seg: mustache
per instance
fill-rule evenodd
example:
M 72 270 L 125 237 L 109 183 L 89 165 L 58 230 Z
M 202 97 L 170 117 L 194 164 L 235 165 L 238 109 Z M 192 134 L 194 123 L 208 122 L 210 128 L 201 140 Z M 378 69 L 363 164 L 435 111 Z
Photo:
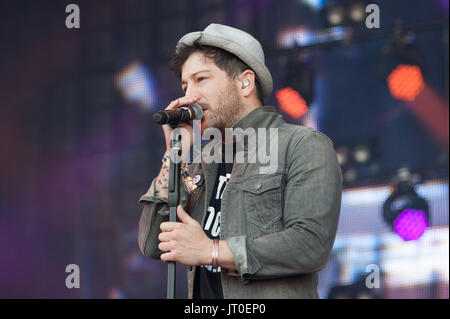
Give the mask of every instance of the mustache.
M 206 103 L 198 103 L 197 101 L 197 104 L 199 104 L 203 110 L 210 109 L 210 105 Z

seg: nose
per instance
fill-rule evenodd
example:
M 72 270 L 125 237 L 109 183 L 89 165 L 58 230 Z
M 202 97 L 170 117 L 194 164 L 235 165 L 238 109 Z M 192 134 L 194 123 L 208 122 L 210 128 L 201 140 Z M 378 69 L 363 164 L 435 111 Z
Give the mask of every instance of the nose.
M 185 92 L 185 96 L 188 97 L 192 97 L 194 96 L 193 91 L 190 87 L 188 87 Z
M 198 92 L 195 89 L 193 85 L 194 84 L 190 84 L 186 90 L 185 95 L 187 97 L 192 97 L 199 96 Z

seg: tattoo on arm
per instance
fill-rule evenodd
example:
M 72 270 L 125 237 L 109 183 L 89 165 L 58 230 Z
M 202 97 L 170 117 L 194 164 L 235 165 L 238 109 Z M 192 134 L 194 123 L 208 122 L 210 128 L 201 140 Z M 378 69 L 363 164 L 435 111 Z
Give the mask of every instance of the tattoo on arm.
M 164 198 L 168 199 L 168 193 L 169 173 L 168 168 L 164 165 L 163 165 L 156 181 L 155 186 L 155 196 L 158 197 Z

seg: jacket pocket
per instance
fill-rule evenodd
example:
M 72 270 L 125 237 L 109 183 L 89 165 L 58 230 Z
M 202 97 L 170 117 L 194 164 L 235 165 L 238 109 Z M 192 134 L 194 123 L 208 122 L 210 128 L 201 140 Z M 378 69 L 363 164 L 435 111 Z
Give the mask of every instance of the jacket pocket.
M 283 174 L 275 174 L 273 175 L 261 175 L 251 176 L 241 184 L 242 189 L 244 192 L 245 204 L 245 208 L 247 215 L 247 221 L 250 225 L 249 230 L 256 236 L 267 233 L 279 231 L 282 229 L 282 213 L 281 202 L 282 194 L 281 185 Z M 251 226 L 251 225 L 256 226 L 256 228 Z

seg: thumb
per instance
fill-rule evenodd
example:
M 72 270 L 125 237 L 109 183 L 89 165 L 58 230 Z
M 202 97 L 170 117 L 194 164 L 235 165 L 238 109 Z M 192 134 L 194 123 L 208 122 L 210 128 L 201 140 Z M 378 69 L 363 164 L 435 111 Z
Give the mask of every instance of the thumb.
M 187 224 L 191 224 L 194 222 L 195 224 L 195 220 L 186 212 L 185 211 L 181 205 L 178 205 L 177 210 L 177 214 L 178 218 L 184 223 Z

